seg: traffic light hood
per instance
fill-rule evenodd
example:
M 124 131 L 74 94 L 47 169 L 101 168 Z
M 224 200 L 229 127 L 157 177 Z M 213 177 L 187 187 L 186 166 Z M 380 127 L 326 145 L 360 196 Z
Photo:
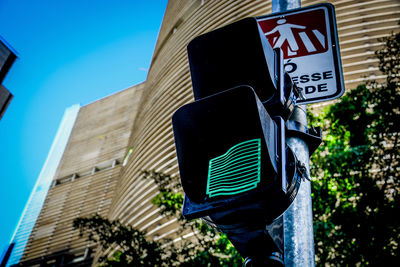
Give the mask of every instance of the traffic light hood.
M 277 90 L 277 83 L 274 77 L 275 73 L 274 64 L 274 52 L 259 26 L 255 18 L 247 18 L 199 36 L 193 39 L 189 44 L 187 48 L 193 88 L 195 100 L 197 100 L 234 87 L 242 85 L 248 85 L 253 88 L 262 102 L 268 101 Z

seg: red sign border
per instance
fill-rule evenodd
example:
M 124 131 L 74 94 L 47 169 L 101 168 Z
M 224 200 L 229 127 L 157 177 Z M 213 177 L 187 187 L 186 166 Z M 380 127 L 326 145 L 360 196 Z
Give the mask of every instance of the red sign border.
M 335 99 L 340 97 L 344 94 L 345 90 L 341 59 L 340 50 L 337 31 L 335 10 L 333 5 L 329 3 L 324 3 L 320 4 L 312 5 L 302 8 L 293 9 L 288 11 L 277 13 L 256 17 L 257 20 L 264 20 L 271 17 L 283 16 L 299 12 L 299 11 L 303 12 L 311 9 L 320 8 L 324 8 L 327 10 L 330 33 L 331 41 L 328 45 L 330 45 L 332 50 L 333 56 L 333 60 L 335 71 L 336 77 L 336 83 L 337 89 L 335 93 L 330 95 L 319 97 L 310 98 L 305 100 L 298 100 L 297 103 L 302 104 L 307 104 L 327 101 Z

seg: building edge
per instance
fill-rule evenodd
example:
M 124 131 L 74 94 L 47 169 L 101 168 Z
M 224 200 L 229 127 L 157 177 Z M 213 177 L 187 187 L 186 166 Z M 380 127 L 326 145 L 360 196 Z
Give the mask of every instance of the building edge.
M 47 193 L 50 187 L 68 141 L 80 109 L 80 104 L 75 104 L 66 109 L 63 116 L 53 142 L 41 171 L 23 211 L 10 242 L 15 244 L 6 266 L 18 263 L 23 253 L 29 237 L 45 200 Z

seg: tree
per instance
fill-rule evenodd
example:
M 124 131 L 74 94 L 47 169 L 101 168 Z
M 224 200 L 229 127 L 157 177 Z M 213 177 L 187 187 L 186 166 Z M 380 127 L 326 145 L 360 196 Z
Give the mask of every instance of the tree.
M 98 259 L 102 266 L 161 266 L 173 266 L 173 263 L 176 262 L 177 255 L 173 247 L 168 251 L 161 249 L 162 243 L 155 241 L 150 241 L 145 238 L 145 232 L 137 230 L 131 226 L 122 224 L 117 220 L 111 221 L 97 214 L 88 218 L 76 218 L 73 222 L 73 227 L 79 229 L 81 235 L 84 233 L 88 233 L 88 239 L 97 243 L 103 255 Z M 107 258 L 107 255 L 103 254 L 109 249 L 113 249 L 118 244 L 118 249 L 111 258 Z
M 313 156 L 311 170 L 314 180 L 312 181 L 315 243 L 317 261 L 320 265 L 353 266 L 357 264 L 377 266 L 393 266 L 398 264 L 400 253 L 400 218 L 399 174 L 400 92 L 399 84 L 400 50 L 400 34 L 394 34 L 381 40 L 385 43 L 384 47 L 376 52 L 379 62 L 379 68 L 387 77 L 385 83 L 371 82 L 359 86 L 342 97 L 340 102 L 327 108 L 317 117 L 309 116 L 313 124 L 324 125 L 324 142 Z
M 153 171 L 143 171 L 144 179 L 152 179 L 157 185 L 159 189 L 159 193 L 152 199 L 152 203 L 160 208 L 160 213 L 168 218 L 176 217 L 180 226 L 178 233 L 182 239 L 181 243 L 176 245 L 169 239 L 162 239 L 158 241 L 152 241 L 145 238 L 146 233 L 138 230 L 130 226 L 121 224 L 118 220 L 112 221 L 97 215 L 87 218 L 79 218 L 75 219 L 73 224 L 74 228 L 79 229 L 81 235 L 88 232 L 88 239 L 98 244 L 103 256 L 99 258 L 99 262 L 104 266 L 180 266 L 184 267 L 189 266 L 242 266 L 242 258 L 224 234 L 220 233 L 200 220 L 188 221 L 183 217 L 181 211 L 184 197 L 181 192 L 181 186 L 177 177 Z M 107 250 L 118 248 L 110 259 L 104 254 Z M 189 239 L 182 237 L 191 230 L 195 235 Z
M 165 174 L 153 171 L 143 171 L 144 179 L 153 179 L 158 186 L 159 193 L 151 202 L 160 208 L 161 214 L 168 218 L 177 217 L 180 225 L 179 232 L 183 238 L 183 233 L 190 231 L 194 234 L 193 238 L 187 240 L 183 239 L 178 253 L 181 257 L 181 261 L 180 266 L 242 266 L 242 259 L 240 255 L 230 242 L 225 234 L 217 232 L 215 229 L 209 226 L 200 219 L 191 221 L 186 220 L 182 215 L 182 207 L 184 199 L 180 182 L 178 177 Z

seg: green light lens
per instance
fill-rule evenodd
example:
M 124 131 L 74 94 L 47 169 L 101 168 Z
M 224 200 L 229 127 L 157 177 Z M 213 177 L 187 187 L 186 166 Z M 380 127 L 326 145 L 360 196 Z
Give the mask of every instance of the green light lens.
M 260 182 L 261 160 L 261 139 L 253 139 L 238 144 L 232 147 L 224 154 L 214 158 L 209 161 L 208 177 L 207 184 L 207 194 L 209 197 L 213 197 L 221 195 L 232 195 L 244 192 L 256 188 L 258 183 Z

